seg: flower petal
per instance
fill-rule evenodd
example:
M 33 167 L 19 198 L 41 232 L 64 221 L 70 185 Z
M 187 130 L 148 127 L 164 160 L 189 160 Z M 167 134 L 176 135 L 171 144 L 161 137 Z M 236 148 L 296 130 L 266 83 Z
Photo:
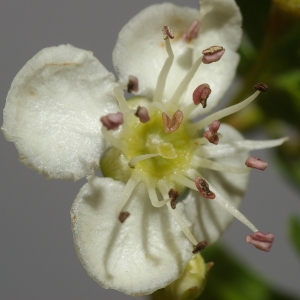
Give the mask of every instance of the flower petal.
M 163 39 L 162 28 L 164 25 L 168 25 L 174 33 L 175 37 L 171 42 L 172 47 L 175 55 L 175 58 L 171 72 L 173 77 L 168 80 L 173 84 L 169 84 L 169 90 L 165 94 L 170 96 L 174 90 L 174 81 L 177 86 L 180 80 L 189 68 L 192 62 L 192 51 L 181 38 L 193 20 L 199 19 L 199 12 L 195 9 L 176 6 L 170 3 L 159 4 L 153 5 L 143 10 L 134 17 L 124 26 L 119 35 L 113 54 L 113 60 L 114 66 L 122 82 L 127 83 L 129 75 L 133 75 L 139 79 L 139 94 L 151 99 L 155 88 L 158 76 L 167 57 L 167 53 Z
M 145 189 L 144 184 L 140 184 L 134 191 L 124 210 L 128 211 L 131 215 L 121 224 L 116 215 L 115 209 L 125 184 L 109 178 L 100 178 L 89 176 L 88 183 L 83 186 L 74 202 L 71 212 L 74 239 L 78 255 L 89 275 L 103 287 L 116 289 L 130 295 L 136 295 L 149 294 L 160 288 L 164 287 L 179 277 L 184 270 L 186 264 L 192 257 L 192 246 L 170 215 L 166 206 L 158 209 L 152 206 Z M 184 208 L 180 207 L 179 212 Z
M 9 91 L 4 112 L 4 122 L 2 130 L 7 140 L 14 142 L 19 152 L 21 162 L 27 166 L 34 169 L 50 178 L 59 178 L 76 180 L 88 174 L 99 161 L 100 157 L 106 146 L 105 141 L 101 136 L 99 117 L 115 110 L 117 106 L 112 97 L 112 90 L 114 86 L 114 78 L 90 52 L 76 48 L 70 45 L 60 45 L 62 46 L 43 49 L 30 60 L 26 64 L 16 76 Z
M 215 242 L 232 221 L 234 217 L 212 200 L 206 199 L 199 193 L 195 191 L 191 191 L 187 198 L 184 201 L 186 207 L 187 217 L 191 220 L 195 220 L 193 223 L 194 226 L 191 230 L 199 240 L 206 240 L 209 244 Z M 240 204 L 248 183 L 248 173 L 244 174 L 235 174 L 223 172 L 219 172 L 206 169 L 199 169 L 199 172 L 212 187 L 232 204 L 237 208 Z M 248 151 L 243 151 L 228 156 L 215 159 L 219 163 L 236 167 L 243 167 L 248 155 Z M 219 144 L 226 143 L 232 140 L 242 140 L 243 138 L 241 134 L 232 127 L 222 123 L 220 130 L 223 136 Z M 217 147 L 215 144 L 211 147 Z M 190 177 L 194 175 L 191 173 Z

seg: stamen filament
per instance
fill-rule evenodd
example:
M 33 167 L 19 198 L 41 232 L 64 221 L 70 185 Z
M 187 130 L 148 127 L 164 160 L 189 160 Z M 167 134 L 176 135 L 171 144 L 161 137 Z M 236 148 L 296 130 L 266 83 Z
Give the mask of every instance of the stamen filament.
M 211 160 L 198 157 L 195 156 L 192 161 L 191 164 L 192 164 L 194 168 L 199 168 L 197 167 L 205 168 L 218 171 L 231 173 L 240 174 L 246 173 L 250 171 L 252 169 L 247 167 L 242 167 L 240 168 L 222 164 L 219 163 Z
M 104 126 L 102 126 L 101 129 L 102 134 L 106 140 L 108 142 L 115 147 L 121 150 L 121 151 L 124 150 L 125 145 L 124 144 L 121 139 L 119 139 L 113 136 L 113 134 L 107 130 L 108 129 Z
M 137 172 L 133 172 L 126 185 L 121 195 L 119 202 L 117 203 L 116 210 L 116 215 L 119 219 L 119 216 L 130 197 L 134 189 L 138 184 L 141 180 L 138 175 Z
M 156 181 L 149 179 L 146 183 L 149 197 L 151 202 L 153 206 L 158 208 L 164 206 L 166 203 L 170 202 L 170 198 L 168 196 L 166 199 L 159 201 L 157 195 L 155 188 L 156 184 Z
M 134 168 L 137 162 L 148 159 L 148 158 L 157 157 L 155 156 L 160 156 L 160 154 L 145 154 L 143 155 L 137 156 L 133 158 L 128 162 L 130 163 L 128 163 L 131 168 Z
M 128 109 L 129 109 L 128 103 L 127 102 L 124 96 L 122 88 L 118 86 L 119 87 L 115 87 L 113 91 L 114 91 L 114 94 L 118 102 L 121 112 L 123 113 Z
M 165 87 L 166 81 L 171 67 L 173 63 L 174 57 L 173 50 L 172 50 L 169 38 L 165 39 L 165 44 L 168 55 L 168 59 L 167 57 L 158 77 L 154 94 L 153 101 L 154 102 L 162 102 L 162 98 Z
M 170 100 L 170 104 L 178 104 L 180 99 L 182 96 L 188 85 L 194 76 L 196 72 L 201 64 L 203 56 L 200 56 L 193 64 L 181 82 L 174 93 L 171 99 Z
M 242 102 L 227 108 L 221 110 L 212 114 L 201 120 L 193 124 L 196 127 L 198 131 L 199 130 L 203 129 L 215 120 L 218 120 L 222 118 L 232 114 L 244 108 L 252 102 L 260 93 L 260 91 L 256 91 L 256 92 Z

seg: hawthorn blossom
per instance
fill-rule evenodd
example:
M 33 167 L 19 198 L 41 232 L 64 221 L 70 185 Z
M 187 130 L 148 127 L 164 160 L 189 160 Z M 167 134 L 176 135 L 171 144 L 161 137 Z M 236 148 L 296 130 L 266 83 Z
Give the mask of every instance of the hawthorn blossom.
M 176 280 L 183 272 L 185 267 L 195 254 L 216 241 L 235 216 L 254 232 L 254 236 L 247 236 L 247 241 L 262 250 L 269 250 L 274 235 L 261 233 L 248 219 L 237 210 L 247 186 L 249 168 L 244 165 L 249 156 L 248 151 L 280 145 L 286 140 L 256 141 L 246 140 L 234 129 L 218 120 L 243 108 L 255 99 L 267 87 L 262 84 L 256 85 L 254 94 L 239 104 L 211 114 L 194 123 L 193 118 L 209 113 L 219 101 L 233 79 L 239 58 L 236 52 L 241 36 L 241 14 L 234 0 L 200 0 L 200 11 L 167 3 L 150 6 L 137 15 L 121 30 L 113 54 L 113 62 L 119 78 L 118 82 L 90 52 L 67 45 L 43 49 L 30 60 L 16 76 L 7 97 L 2 130 L 7 140 L 15 143 L 22 163 L 49 178 L 77 180 L 86 176 L 87 181 L 77 196 L 71 210 L 72 226 L 75 245 L 79 258 L 90 276 L 105 288 L 113 288 L 131 295 L 150 294 Z M 132 92 L 135 96 L 127 101 L 123 94 L 124 89 Z M 104 178 L 97 177 L 94 172 L 100 168 Z

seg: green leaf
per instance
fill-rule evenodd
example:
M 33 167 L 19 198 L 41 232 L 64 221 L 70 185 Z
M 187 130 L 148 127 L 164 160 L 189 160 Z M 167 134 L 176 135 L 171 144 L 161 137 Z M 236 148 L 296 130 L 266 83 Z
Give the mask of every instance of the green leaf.
M 288 295 L 284 295 L 276 291 L 257 274 L 249 269 L 232 257 L 223 249 L 219 246 L 214 245 L 205 250 L 202 254 L 206 262 L 213 261 L 214 265 L 208 275 L 206 288 L 198 300 L 267 300 L 296 300 Z
M 290 240 L 291 240 L 295 248 L 299 255 L 300 255 L 300 216 L 292 216 L 289 220 L 289 222 L 288 227 Z

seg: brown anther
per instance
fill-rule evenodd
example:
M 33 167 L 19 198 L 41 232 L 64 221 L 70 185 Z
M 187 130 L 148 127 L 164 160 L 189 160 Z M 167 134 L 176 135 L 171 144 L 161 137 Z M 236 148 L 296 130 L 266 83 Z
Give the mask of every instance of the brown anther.
M 245 165 L 248 167 L 258 169 L 258 170 L 262 170 L 262 171 L 266 169 L 268 165 L 268 163 L 258 158 L 252 157 L 250 157 L 246 160 Z
M 109 130 L 114 130 L 118 129 L 120 125 L 122 125 L 124 121 L 123 118 L 123 114 L 120 112 L 116 112 L 118 113 L 112 113 L 105 116 L 103 116 L 100 118 L 100 122 Z
M 209 142 L 214 144 L 217 145 L 219 141 L 219 136 L 217 132 L 220 126 L 220 122 L 218 120 L 214 120 L 209 126 L 209 130 L 205 131 L 203 135 Z
M 202 84 L 198 86 L 193 93 L 193 101 L 195 105 L 198 105 L 200 102 L 202 106 L 204 109 L 207 105 L 207 100 L 210 94 L 211 94 L 211 90 L 209 85 L 207 84 Z
M 207 241 L 204 240 L 200 242 L 195 246 L 194 245 L 194 250 L 191 252 L 194 254 L 196 254 L 204 250 L 208 245 Z
M 265 234 L 259 231 L 255 232 L 254 231 L 253 235 L 247 235 L 246 238 L 246 242 L 251 244 L 257 248 L 258 249 L 264 251 L 269 252 L 271 248 L 274 241 L 275 237 L 272 233 L 269 233 Z
M 163 32 L 163 36 L 164 40 L 169 39 L 167 38 L 174 39 L 174 35 L 172 31 L 169 27 L 170 26 L 163 26 L 162 30 Z
M 138 82 L 138 78 L 134 76 L 129 75 L 131 76 L 128 77 L 127 92 L 129 93 L 134 92 L 138 92 L 139 86 Z
M 268 86 L 266 84 L 262 83 L 258 83 L 254 85 L 253 88 L 255 90 L 257 90 L 261 92 L 266 92 L 268 90 Z
M 219 60 L 220 60 L 223 55 L 225 51 L 225 49 L 221 46 L 212 46 L 202 51 L 203 57 L 202 62 L 206 64 L 211 64 L 209 63 L 215 62 Z
M 162 121 L 164 129 L 165 132 L 168 133 L 176 131 L 179 127 L 183 119 L 183 115 L 182 111 L 178 110 L 173 114 L 172 120 L 167 114 L 166 115 L 163 111 L 162 116 Z
M 148 112 L 148 110 L 144 107 L 139 106 L 138 105 L 137 110 L 134 114 L 137 118 L 138 117 L 141 123 L 145 123 L 149 121 L 150 119 Z
M 194 20 L 189 27 L 182 37 L 182 38 L 185 42 L 189 42 L 193 39 L 197 38 L 198 37 L 198 33 L 200 28 L 200 21 L 198 20 Z
M 130 215 L 130 213 L 126 211 L 122 211 L 122 213 L 121 211 L 118 218 L 121 223 L 125 223 L 124 222 Z
M 173 188 L 171 189 L 170 190 L 168 194 L 170 198 L 171 199 L 170 204 L 173 210 L 174 209 L 176 208 L 177 201 L 178 195 L 179 197 L 179 192 L 175 190 Z
M 203 178 L 199 177 L 198 176 L 195 180 L 195 184 L 198 190 L 202 195 L 203 196 L 208 199 L 213 199 L 215 198 L 215 194 L 209 189 L 209 185 Z

